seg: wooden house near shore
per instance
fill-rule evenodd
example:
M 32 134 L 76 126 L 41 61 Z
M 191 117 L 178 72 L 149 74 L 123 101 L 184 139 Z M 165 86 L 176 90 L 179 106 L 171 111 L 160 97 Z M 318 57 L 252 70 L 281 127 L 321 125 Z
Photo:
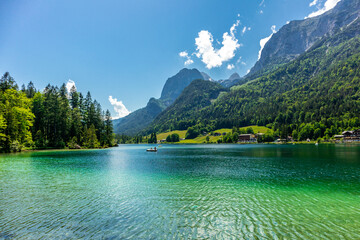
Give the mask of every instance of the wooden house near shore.
M 342 132 L 342 135 L 336 135 L 333 137 L 337 140 L 343 140 L 345 142 L 359 142 L 360 140 L 360 129 L 355 129 L 357 130 L 350 131 L 346 131 Z

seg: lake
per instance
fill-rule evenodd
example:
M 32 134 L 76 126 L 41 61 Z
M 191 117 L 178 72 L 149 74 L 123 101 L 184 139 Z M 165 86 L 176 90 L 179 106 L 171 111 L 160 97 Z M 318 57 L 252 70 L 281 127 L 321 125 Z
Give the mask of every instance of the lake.
M 149 145 L 123 145 L 119 147 L 104 150 L 50 151 L 0 155 L 0 239 L 35 239 L 42 238 L 62 239 L 66 238 L 105 239 L 179 239 L 212 238 L 284 239 L 360 239 L 360 146 L 340 145 L 163 145 L 157 153 L 145 152 Z

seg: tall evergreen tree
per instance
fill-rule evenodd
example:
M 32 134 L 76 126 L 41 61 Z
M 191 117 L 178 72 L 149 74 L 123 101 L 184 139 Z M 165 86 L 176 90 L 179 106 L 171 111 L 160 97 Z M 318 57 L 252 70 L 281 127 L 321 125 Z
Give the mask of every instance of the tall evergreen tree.
M 114 145 L 113 144 L 113 138 L 114 140 L 113 133 L 113 126 L 111 118 L 111 115 L 109 110 L 107 110 L 105 116 L 104 129 L 105 141 L 105 145 L 110 146 Z

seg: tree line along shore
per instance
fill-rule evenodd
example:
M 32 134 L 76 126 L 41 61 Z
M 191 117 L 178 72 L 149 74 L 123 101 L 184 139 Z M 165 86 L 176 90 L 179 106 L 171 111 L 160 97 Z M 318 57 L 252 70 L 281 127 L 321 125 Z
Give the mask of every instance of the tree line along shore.
M 245 143 L 249 144 L 258 143 L 331 143 L 360 143 L 360 131 L 359 129 L 352 131 L 345 131 L 341 134 L 322 138 L 315 135 L 313 129 L 313 135 L 301 132 L 300 135 L 302 137 L 296 139 L 291 136 L 283 137 L 282 139 L 278 132 L 264 126 L 259 126 L 253 125 L 255 126 L 224 128 L 208 132 L 198 132 L 191 127 L 187 130 L 176 130 L 157 134 L 153 133 L 147 136 L 138 136 L 132 137 L 124 135 L 116 135 L 117 142 L 121 144 L 138 144 L 142 143 L 157 144 L 169 143 L 184 144 L 206 144 L 210 143 L 214 144 L 229 143 Z
M 81 92 L 78 92 L 74 85 L 69 92 L 64 83 L 60 88 L 49 84 L 41 91 L 37 90 L 31 81 L 27 86 L 23 85 L 20 89 L 11 75 L 7 72 L 0 78 L 0 152 L 16 152 L 26 149 L 59 149 L 68 148 L 72 149 L 89 148 L 101 148 L 114 146 L 116 143 L 110 112 L 102 110 L 101 106 L 97 101 L 92 99 L 89 91 L 84 98 Z

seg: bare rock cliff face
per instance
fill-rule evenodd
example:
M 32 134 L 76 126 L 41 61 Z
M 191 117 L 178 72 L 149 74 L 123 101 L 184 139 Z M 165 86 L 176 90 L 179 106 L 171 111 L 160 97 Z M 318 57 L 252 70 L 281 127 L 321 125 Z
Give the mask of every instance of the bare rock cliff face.
M 291 21 L 290 23 L 284 26 L 276 33 L 272 37 L 265 46 L 259 60 L 251 70 L 247 77 L 256 76 L 272 69 L 280 64 L 286 63 L 292 60 L 312 47 L 316 42 L 324 37 L 333 35 L 339 31 L 343 27 L 347 26 L 360 17 L 360 0 L 342 0 L 331 10 L 319 16 L 302 20 Z

